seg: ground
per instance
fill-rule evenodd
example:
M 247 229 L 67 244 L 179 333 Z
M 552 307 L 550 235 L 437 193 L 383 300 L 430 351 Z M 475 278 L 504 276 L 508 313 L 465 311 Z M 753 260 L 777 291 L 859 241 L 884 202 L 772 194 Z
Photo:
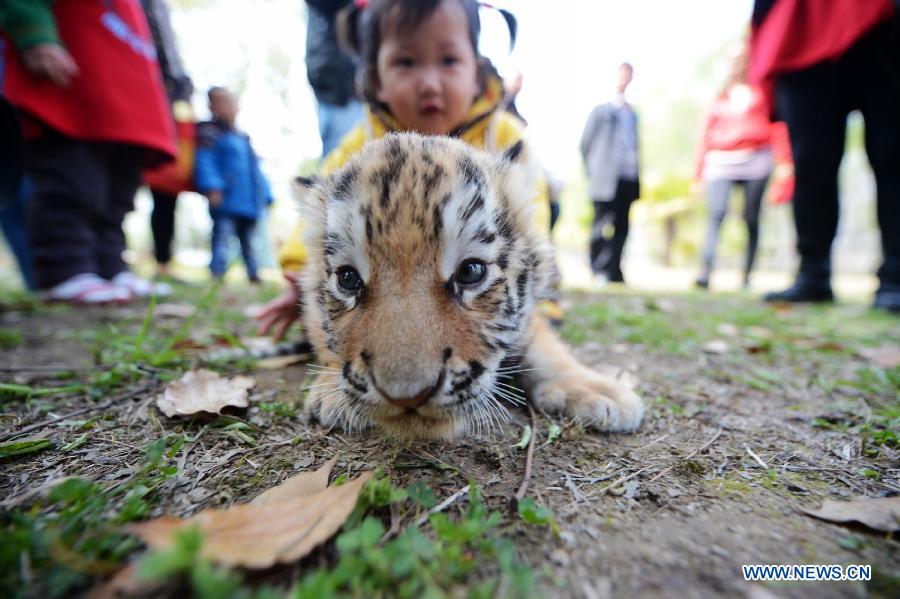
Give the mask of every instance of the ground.
M 464 565 L 462 573 L 422 569 L 423 588 L 456 596 L 639 596 L 896 596 L 900 590 L 900 544 L 894 537 L 858 526 L 827 523 L 805 514 L 827 500 L 900 494 L 900 368 L 885 369 L 872 361 L 870 350 L 900 338 L 900 320 L 855 303 L 826 307 L 767 308 L 751 295 L 655 294 L 616 290 L 568 293 L 563 335 L 587 364 L 616 366 L 635 382 L 648 407 L 641 430 L 629 435 L 598 434 L 558 418 L 537 414 L 532 478 L 527 489 L 535 508 L 522 517 L 508 508 L 526 470 L 523 429 L 531 421 L 526 411 L 512 408 L 512 421 L 487 436 L 450 442 L 400 443 L 374 434 L 344 435 L 307 420 L 299 408 L 308 374 L 304 365 L 264 370 L 249 360 L 213 365 L 222 373 L 246 372 L 257 378 L 250 408 L 211 420 L 166 418 L 153 401 L 166 382 L 198 364 L 202 351 L 255 334 L 244 309 L 276 292 L 231 285 L 220 289 L 183 287 L 167 303 L 95 310 L 45 306 L 7 292 L 0 309 L 0 449 L 0 517 L 6 539 L 0 552 L 3 595 L 75 594 L 95 586 L 140 552 L 140 542 L 122 532 L 126 522 L 163 514 L 182 516 L 248 499 L 288 477 L 337 457 L 334 477 L 377 468 L 402 496 L 368 505 L 368 514 L 390 531 L 363 559 L 340 589 L 356 597 L 406 593 L 377 576 L 379 552 L 404 551 L 387 539 L 410 528 L 420 508 L 412 496 L 431 491 L 439 502 L 473 482 L 501 519 L 461 553 L 450 553 L 453 544 L 434 522 L 421 527 L 428 539 L 442 538 L 421 559 Z M 183 583 L 169 581 L 162 591 L 175 597 L 189 586 L 197 596 L 234 596 L 264 587 L 281 595 L 316 572 L 328 577 L 350 544 L 331 541 L 299 563 L 249 575 L 212 593 L 196 575 Z M 741 575 L 741 564 L 870 564 L 875 572 L 870 583 L 747 583 Z M 465 495 L 442 510 L 454 524 L 477 518 Z M 67 476 L 88 480 L 59 493 L 49 488 Z M 500 549 L 510 540 L 518 569 L 509 566 Z

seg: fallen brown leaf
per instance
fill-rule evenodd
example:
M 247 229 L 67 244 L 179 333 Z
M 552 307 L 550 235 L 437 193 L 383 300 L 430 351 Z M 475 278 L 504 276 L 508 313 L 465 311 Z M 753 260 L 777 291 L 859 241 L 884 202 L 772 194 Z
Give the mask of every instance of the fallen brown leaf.
M 866 348 L 860 351 L 861 355 L 873 363 L 885 369 L 891 369 L 900 366 L 900 346 L 893 344 L 884 344 L 876 348 Z
M 826 500 L 821 508 L 817 510 L 806 510 L 806 513 L 817 518 L 833 522 L 847 522 L 854 521 L 859 522 L 873 529 L 885 532 L 900 530 L 900 496 L 883 498 L 860 498 L 849 501 L 838 501 Z
M 729 345 L 725 340 L 716 339 L 706 343 L 702 346 L 702 350 L 707 353 L 716 354 L 722 354 L 726 353 L 729 349 Z
M 267 503 L 292 499 L 316 494 L 326 489 L 331 471 L 337 458 L 327 461 L 319 470 L 311 472 L 305 472 L 287 479 L 280 484 L 262 493 L 252 500 L 250 504 L 261 505 Z
M 222 378 L 219 374 L 205 369 L 187 372 L 179 379 L 170 383 L 162 394 L 157 397 L 157 405 L 162 412 L 170 417 L 178 415 L 186 416 L 204 412 L 217 414 L 227 406 L 245 407 L 249 406 L 248 390 L 256 384 L 252 377 L 239 376 L 229 379 Z
M 340 486 L 331 486 L 312 494 L 289 497 L 293 493 L 278 490 L 279 486 L 268 491 L 265 500 L 237 505 L 224 509 L 206 509 L 187 519 L 165 516 L 132 526 L 131 530 L 136 534 L 152 549 L 166 549 L 172 546 L 177 532 L 187 527 L 197 526 L 203 539 L 201 555 L 223 565 L 260 569 L 268 568 L 277 563 L 288 563 L 300 559 L 337 532 L 355 507 L 361 489 L 372 473 L 366 472 Z M 307 485 L 294 483 L 291 478 L 281 486 L 295 487 L 293 492 L 309 492 Z M 313 475 L 321 475 L 322 471 L 331 468 L 330 462 Z

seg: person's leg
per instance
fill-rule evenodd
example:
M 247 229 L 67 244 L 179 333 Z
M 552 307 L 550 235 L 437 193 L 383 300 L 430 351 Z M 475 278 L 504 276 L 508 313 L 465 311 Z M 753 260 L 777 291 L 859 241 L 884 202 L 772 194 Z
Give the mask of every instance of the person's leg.
M 800 258 L 800 268 L 794 285 L 785 291 L 766 294 L 766 301 L 831 301 L 833 297 L 830 285 L 831 264 L 830 255 L 832 242 L 836 232 L 839 212 L 837 175 L 844 148 L 847 110 L 846 90 L 840 86 L 837 65 L 829 63 L 781 76 L 776 86 L 776 103 L 778 114 L 787 122 L 795 166 L 795 190 L 792 203 L 797 234 L 797 247 Z
M 610 246 L 610 257 L 606 269 L 612 282 L 624 282 L 624 277 L 621 268 L 621 260 L 629 229 L 630 206 L 636 198 L 637 186 L 636 181 L 620 181 L 614 201 L 614 218 L 613 223 L 614 231 Z
M 743 216 L 747 230 L 747 244 L 743 275 L 743 287 L 749 287 L 749 278 L 754 264 L 758 246 L 759 232 L 759 216 L 768 178 L 744 181 L 744 205 Z
M 95 252 L 97 240 L 93 222 L 98 210 L 97 201 L 108 193 L 108 184 L 102 159 L 96 153 L 92 145 L 60 136 L 53 136 L 27 142 L 26 172 L 34 187 L 26 208 L 28 230 L 31 241 L 35 282 L 38 289 L 49 289 L 80 274 L 99 273 Z
M 234 217 L 223 214 L 217 214 L 212 217 L 213 223 L 211 245 L 211 252 L 212 254 L 210 268 L 213 277 L 220 278 L 224 275 L 228 267 L 229 247 L 230 241 L 235 233 L 235 222 Z
M 257 262 L 253 245 L 253 235 L 256 225 L 256 220 L 242 217 L 235 220 L 236 232 L 239 242 L 248 277 L 251 282 L 259 282 Z
M 172 256 L 172 243 L 174 235 L 174 224 L 177 196 L 155 191 L 151 194 L 153 198 L 153 207 L 150 217 L 150 223 L 154 246 L 154 255 L 158 266 L 165 268 Z
M 881 234 L 883 261 L 878 271 L 880 285 L 876 295 L 875 306 L 894 312 L 900 312 L 900 108 L 900 17 L 892 24 L 874 32 L 849 58 L 852 76 L 860 97 L 860 108 L 865 121 L 865 140 L 867 154 L 875 175 L 877 194 L 877 216 Z
M 703 266 L 697 281 L 697 286 L 704 288 L 708 287 L 710 277 L 714 264 L 720 229 L 727 213 L 732 185 L 732 181 L 725 179 L 716 179 L 705 183 L 705 191 L 707 198 L 708 217 L 707 232 L 702 253 Z
M 609 259 L 609 238 L 611 238 L 609 231 L 613 225 L 615 215 L 613 200 L 601 200 L 595 199 L 593 203 L 594 209 L 594 216 L 590 236 L 590 258 L 592 271 L 596 275 L 607 275 L 606 266 Z
M 104 210 L 94 218 L 94 224 L 97 236 L 96 257 L 100 275 L 107 279 L 113 279 L 117 275 L 128 270 L 123 258 L 123 254 L 127 246 L 123 226 L 125 215 L 134 209 L 134 198 L 141 181 L 141 156 L 138 149 L 116 144 L 104 144 L 99 152 L 105 159 L 108 181 L 108 186 Z
M 31 247 L 26 224 L 26 212 L 27 202 L 31 193 L 31 184 L 27 178 L 22 178 L 20 185 L 20 189 L 16 197 L 9 198 L 8 204 L 0 201 L 0 226 L 17 262 L 26 289 L 31 290 L 36 289 L 33 273 Z

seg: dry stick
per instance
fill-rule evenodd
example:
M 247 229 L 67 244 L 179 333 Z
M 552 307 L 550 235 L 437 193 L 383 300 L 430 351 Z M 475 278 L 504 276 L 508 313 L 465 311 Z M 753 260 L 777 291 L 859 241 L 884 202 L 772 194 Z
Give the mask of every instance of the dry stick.
M 527 451 L 526 460 L 525 471 L 521 485 L 515 495 L 515 503 L 512 507 L 517 507 L 519 501 L 521 501 L 524 497 L 531 479 L 534 449 L 538 431 L 535 413 L 530 403 L 527 406 L 531 421 L 532 432 Z
M 457 500 L 462 497 L 468 494 L 470 490 L 470 485 L 467 485 L 461 489 L 436 506 L 432 508 L 425 514 L 415 521 L 414 526 L 418 527 L 425 523 L 430 515 L 436 513 L 441 512 Z
M 640 469 L 632 474 L 621 477 L 613 482 L 607 485 L 598 491 L 592 491 L 588 493 L 585 497 L 589 497 L 595 494 L 595 493 L 601 495 L 605 493 L 609 490 L 637 476 L 646 470 L 646 467 Z
M 114 397 L 98 404 L 77 410 L 63 416 L 56 417 L 42 422 L 27 426 L 21 429 L 6 434 L 0 437 L 0 442 L 4 442 L 8 440 L 47 426 L 93 411 L 104 409 L 116 403 L 132 398 L 137 395 L 156 386 L 157 382 L 154 377 L 154 380 L 119 396 Z
M 745 444 L 744 447 L 747 453 L 764 469 L 768 470 L 768 467 L 764 461 L 755 453 L 753 451 L 749 446 Z
M 723 428 L 720 428 L 711 439 L 702 446 L 692 452 L 687 456 L 678 461 L 687 460 L 708 448 L 710 446 L 717 440 L 724 430 Z M 659 473 L 647 482 L 648 484 L 653 482 L 674 468 L 675 464 L 668 467 Z

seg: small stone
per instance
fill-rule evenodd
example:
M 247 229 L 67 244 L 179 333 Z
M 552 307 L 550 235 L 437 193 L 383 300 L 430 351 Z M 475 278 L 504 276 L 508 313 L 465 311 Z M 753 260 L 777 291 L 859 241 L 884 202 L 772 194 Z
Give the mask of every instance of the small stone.
M 562 567 L 566 567 L 570 562 L 570 558 L 567 552 L 561 549 L 557 548 L 552 551 L 550 555 L 550 560 L 554 563 Z

